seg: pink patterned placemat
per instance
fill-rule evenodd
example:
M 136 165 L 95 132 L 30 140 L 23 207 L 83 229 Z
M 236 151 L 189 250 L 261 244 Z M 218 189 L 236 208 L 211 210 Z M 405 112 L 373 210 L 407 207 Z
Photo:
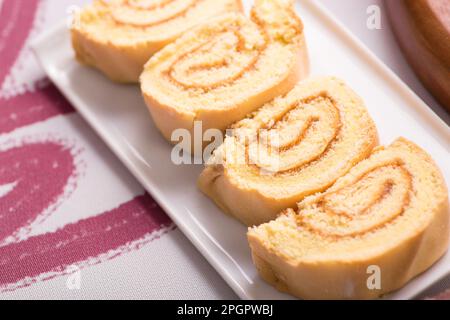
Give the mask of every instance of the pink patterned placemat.
M 13 133 L 21 128 L 38 124 L 55 117 L 72 114 L 74 110 L 50 82 L 44 79 L 26 83 L 17 83 L 11 72 L 12 67 L 23 71 L 24 66 L 19 59 L 36 23 L 40 0 L 4 0 L 0 9 L 0 83 L 7 82 L 8 88 L 3 88 L 0 98 L 0 134 L 9 136 L 8 142 L 0 144 L 0 184 L 4 189 L 0 202 L 0 291 L 7 291 L 31 285 L 36 282 L 50 279 L 66 272 L 68 266 L 82 266 L 86 267 L 137 249 L 146 243 L 157 239 L 174 228 L 170 220 L 148 194 L 140 195 L 111 209 L 73 223 L 67 224 L 55 231 L 31 236 L 30 233 L 34 226 L 41 224 L 65 201 L 70 198 L 83 174 L 83 166 L 79 150 L 68 141 L 48 134 L 37 138 L 32 135 L 25 138 L 18 137 Z

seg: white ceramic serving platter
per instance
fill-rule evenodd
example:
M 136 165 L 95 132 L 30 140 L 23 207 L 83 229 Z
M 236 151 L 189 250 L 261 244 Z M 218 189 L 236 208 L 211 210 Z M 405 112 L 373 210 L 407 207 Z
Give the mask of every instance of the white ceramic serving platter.
M 260 279 L 252 263 L 246 239 L 246 228 L 219 211 L 216 206 L 196 189 L 196 180 L 203 167 L 191 165 L 176 166 L 171 160 L 171 147 L 160 135 L 154 126 L 141 97 L 138 87 L 114 84 L 99 73 L 76 63 L 71 49 L 69 33 L 64 24 L 41 36 L 35 43 L 33 48 L 47 74 L 79 112 L 149 192 L 190 240 L 242 299 L 287 299 L 291 297 L 278 292 Z M 312 66 L 312 75 L 334 75 L 343 79 L 363 97 L 378 127 L 382 144 L 388 144 L 399 136 L 404 136 L 424 147 L 433 157 L 443 171 L 446 181 L 450 183 L 450 129 L 398 78 L 340 24 L 319 4 L 311 0 L 297 1 L 297 11 L 303 20 Z M 450 272 L 450 254 L 448 254 L 429 270 L 412 281 L 406 287 L 386 297 L 394 299 L 405 299 L 412 298 Z M 247 10 L 252 1 L 245 1 Z

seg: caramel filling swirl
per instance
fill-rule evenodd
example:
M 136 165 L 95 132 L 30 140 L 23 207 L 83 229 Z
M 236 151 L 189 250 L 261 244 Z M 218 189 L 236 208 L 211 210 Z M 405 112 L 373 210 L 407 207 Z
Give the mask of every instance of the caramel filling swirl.
M 237 132 L 244 133 L 238 137 L 245 144 L 246 152 L 246 162 L 257 169 L 273 173 L 284 173 L 295 170 L 300 170 L 304 167 L 319 159 L 327 152 L 339 135 L 342 126 L 340 113 L 334 101 L 324 94 L 304 100 L 297 101 L 280 112 L 273 116 L 262 119 L 251 119 L 252 123 L 257 124 L 250 128 L 246 127 L 244 121 L 244 127 L 236 128 Z M 247 133 L 242 129 L 249 129 Z
M 251 70 L 264 69 L 264 65 L 257 65 L 271 44 L 277 43 L 284 47 L 298 42 L 303 31 L 302 23 L 293 10 L 292 6 L 276 1 L 257 1 L 251 12 L 251 19 L 241 16 L 231 20 L 216 21 L 216 25 L 208 26 L 198 38 L 199 44 L 178 55 L 162 73 L 168 81 L 183 90 L 199 90 L 203 93 L 222 87 L 232 86 L 239 80 L 247 76 Z
M 102 4 L 110 9 L 110 13 L 113 20 L 118 24 L 131 26 L 139 28 L 145 28 L 155 26 L 164 23 L 182 16 L 189 10 L 197 4 L 201 0 L 113 0 L 109 1 L 105 0 L 101 0 Z
M 170 81 L 183 89 L 200 89 L 207 91 L 232 83 L 243 76 L 246 72 L 255 66 L 260 56 L 268 44 L 268 39 L 264 29 L 259 29 L 255 34 L 246 34 L 246 30 L 240 21 L 235 21 L 234 25 L 227 25 L 218 30 L 205 41 L 183 54 L 171 64 L 164 74 Z
M 336 190 L 325 193 L 313 202 L 299 207 L 299 212 L 296 218 L 299 226 L 324 237 L 342 238 L 360 236 L 382 228 L 402 215 L 409 203 L 412 190 L 412 178 L 410 172 L 404 167 L 400 161 L 396 161 L 371 168 L 369 171 L 356 177 L 348 184 Z

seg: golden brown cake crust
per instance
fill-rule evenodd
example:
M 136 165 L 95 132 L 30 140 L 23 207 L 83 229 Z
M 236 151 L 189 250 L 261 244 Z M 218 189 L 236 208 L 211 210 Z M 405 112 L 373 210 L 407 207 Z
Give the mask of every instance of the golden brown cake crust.
M 293 12 L 293 1 L 256 0 L 250 19 L 241 14 L 227 14 L 210 21 L 188 32 L 172 44 L 166 47 L 156 55 L 146 64 L 144 72 L 141 77 L 141 86 L 143 95 L 156 126 L 168 141 L 173 142 L 171 138 L 174 131 L 181 128 L 189 130 L 193 136 L 194 121 L 201 121 L 204 131 L 211 128 L 223 130 L 236 121 L 240 120 L 266 102 L 288 91 L 302 78 L 308 73 L 309 66 L 302 22 Z
M 133 0 L 95 0 L 92 4 L 83 9 L 75 18 L 71 29 L 72 41 L 77 60 L 82 63 L 98 69 L 114 81 L 128 83 L 137 83 L 144 65 L 153 54 L 179 37 L 182 33 L 200 23 L 218 15 L 228 12 L 242 11 L 242 4 L 240 0 L 175 0 L 159 1 L 149 5 L 147 1 Z
M 332 77 L 321 77 L 303 81 L 285 96 L 276 99 L 233 126 L 235 135 L 227 138 L 224 143 L 209 162 L 199 178 L 199 188 L 224 211 L 249 226 L 257 225 L 275 219 L 281 210 L 293 207 L 306 196 L 325 190 L 357 163 L 367 157 L 379 141 L 375 126 L 366 109 L 362 100 L 340 80 Z M 260 132 L 269 135 L 274 134 L 280 137 L 280 148 L 274 146 L 268 147 L 268 155 L 264 153 L 264 144 L 254 142 L 261 140 Z M 249 137 L 253 142 L 240 142 L 239 133 L 246 130 L 260 140 Z M 241 158 L 246 159 L 242 164 L 234 160 Z M 278 148 L 272 156 L 269 151 Z
M 420 148 L 408 140 L 400 138 L 387 148 L 378 148 L 370 158 L 360 163 L 330 189 L 323 194 L 308 198 L 299 204 L 299 211 L 289 210 L 276 221 L 249 230 L 248 237 L 255 264 L 262 277 L 280 290 L 304 299 L 372 299 L 400 288 L 413 278 L 424 271 L 437 261 L 447 251 L 449 240 L 449 217 L 448 192 L 442 175 L 432 159 Z M 383 161 L 403 161 L 402 165 L 412 174 L 411 189 L 407 190 L 408 202 L 403 208 L 403 212 L 392 220 L 388 220 L 363 234 L 330 237 L 339 225 L 320 226 L 329 234 L 316 234 L 298 221 L 306 218 L 319 227 L 320 213 L 309 216 L 310 210 L 317 210 L 317 205 L 325 195 L 335 192 L 355 179 L 359 175 Z M 368 288 L 367 282 L 370 275 L 367 271 L 370 266 L 377 266 L 381 272 L 381 288 L 372 290 Z M 378 200 L 383 206 L 392 197 L 401 195 L 401 182 L 396 181 L 397 185 L 393 186 L 386 197 Z M 363 228 L 364 223 L 374 218 L 382 220 L 383 216 L 376 210 L 365 216 L 358 227 Z M 336 210 L 346 201 L 342 200 L 329 210 Z M 393 199 L 392 208 L 398 204 L 399 199 Z M 343 225 L 350 230 L 351 222 Z

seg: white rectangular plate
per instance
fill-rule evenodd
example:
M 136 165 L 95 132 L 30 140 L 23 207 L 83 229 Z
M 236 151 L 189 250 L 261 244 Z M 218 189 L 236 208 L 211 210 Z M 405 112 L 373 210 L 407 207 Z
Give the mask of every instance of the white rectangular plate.
M 69 33 L 65 26 L 59 26 L 40 37 L 34 44 L 34 50 L 47 74 L 74 106 L 162 207 L 178 226 L 241 298 L 250 299 L 285 299 L 291 297 L 280 293 L 260 279 L 253 265 L 246 239 L 246 228 L 219 211 L 216 206 L 197 190 L 196 181 L 202 166 L 176 166 L 171 161 L 171 147 L 160 135 L 154 126 L 141 97 L 138 87 L 114 84 L 99 73 L 78 64 L 71 49 Z M 382 144 L 389 144 L 399 136 L 404 136 L 424 147 L 433 157 L 443 171 L 446 180 L 450 181 L 449 151 L 450 141 L 450 129 L 404 84 L 322 7 L 312 0 L 303 0 L 297 2 L 297 10 L 304 22 L 312 66 L 312 75 L 332 75 L 342 78 L 364 98 L 370 113 L 378 127 Z M 415 279 L 402 289 L 388 296 L 394 299 L 405 299 L 413 297 L 450 272 L 450 254 L 448 254 L 429 270 Z M 252 1 L 245 1 L 248 8 Z

